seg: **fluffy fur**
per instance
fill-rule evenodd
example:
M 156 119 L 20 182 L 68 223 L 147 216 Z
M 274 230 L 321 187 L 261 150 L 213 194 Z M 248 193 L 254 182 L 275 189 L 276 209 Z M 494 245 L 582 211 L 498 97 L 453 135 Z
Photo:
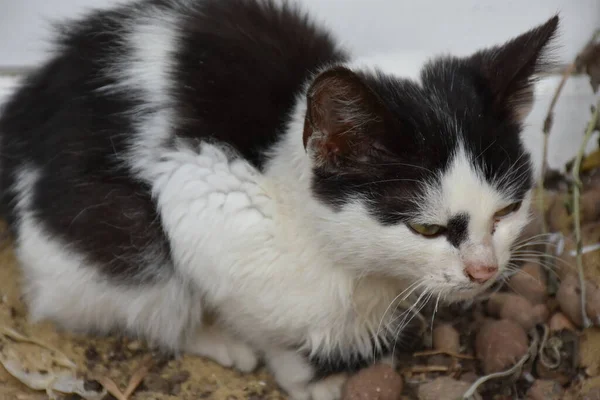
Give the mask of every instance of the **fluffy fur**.
M 64 25 L 52 57 L 23 83 L 4 108 L 0 120 L 0 180 L 3 211 L 16 238 L 17 253 L 24 272 L 24 289 L 33 320 L 50 319 L 70 330 L 103 333 L 118 331 L 143 337 L 167 350 L 191 352 L 249 372 L 264 358 L 280 384 L 295 399 L 338 399 L 346 374 L 390 356 L 409 316 L 396 310 L 399 301 L 414 293 L 417 308 L 432 298 L 453 301 L 469 298 L 489 287 L 507 266 L 513 244 L 527 220 L 532 181 L 530 160 L 520 141 L 521 123 L 532 103 L 532 77 L 541 69 L 559 21 L 557 17 L 503 45 L 486 49 L 466 58 L 434 57 L 417 76 L 408 77 L 365 60 L 354 60 L 302 12 L 292 6 L 257 0 L 142 0 L 118 8 L 93 12 L 84 18 Z M 439 234 L 425 237 L 414 230 L 418 224 L 441 226 Z M 497 272 L 482 281 L 471 273 Z M 497 213 L 511 204 L 520 204 L 504 215 Z

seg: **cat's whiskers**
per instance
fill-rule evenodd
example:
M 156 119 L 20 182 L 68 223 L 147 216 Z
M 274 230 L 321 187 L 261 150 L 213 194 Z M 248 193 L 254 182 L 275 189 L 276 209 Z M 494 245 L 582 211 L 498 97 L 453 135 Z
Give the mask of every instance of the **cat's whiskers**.
M 374 339 L 376 346 L 380 346 L 379 341 L 379 334 L 380 334 L 382 325 L 384 324 L 386 331 L 390 331 L 394 330 L 393 325 L 396 319 L 395 317 L 389 321 L 384 323 L 385 316 L 390 309 L 395 303 L 394 314 L 402 302 L 409 298 L 415 291 L 425 284 L 425 279 L 419 279 L 410 285 L 391 301 L 389 306 L 386 309 L 380 321 L 376 334 L 374 335 Z M 375 346 L 373 349 L 373 354 L 375 357 L 376 348 Z
M 435 316 L 437 312 L 439 304 L 440 299 L 442 292 L 438 292 L 438 293 L 435 305 L 432 316 L 431 323 L 431 334 L 433 337 L 434 322 Z
M 539 260 L 527 258 L 513 258 L 512 261 L 530 263 L 539 265 L 547 271 L 555 276 L 558 276 L 558 274 L 555 270 L 555 267 L 541 262 Z M 520 269 L 520 267 L 519 266 L 515 266 L 515 267 Z
M 420 312 L 425 306 L 429 301 L 433 295 L 433 291 L 425 289 L 417 299 L 414 304 L 402 313 L 400 317 L 404 316 L 398 327 L 396 331 L 394 342 L 392 349 L 392 359 L 395 355 L 395 350 L 397 346 L 397 342 L 401 332 L 405 329 L 408 324 L 413 320 L 415 316 L 420 315 Z M 424 299 L 421 304 L 420 304 L 422 299 Z M 410 314 L 411 318 L 408 318 Z
M 515 259 L 515 257 L 531 257 L 531 259 L 542 262 L 541 258 L 544 258 L 552 260 L 555 262 L 559 262 L 568 267 L 574 266 L 573 264 L 558 256 L 550 254 L 543 252 L 532 250 L 522 250 L 515 252 L 511 253 L 511 259 Z

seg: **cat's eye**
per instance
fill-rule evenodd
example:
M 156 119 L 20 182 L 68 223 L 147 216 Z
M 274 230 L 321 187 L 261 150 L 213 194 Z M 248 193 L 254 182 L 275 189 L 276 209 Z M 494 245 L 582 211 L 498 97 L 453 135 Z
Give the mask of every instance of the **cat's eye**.
M 427 224 L 423 224 L 409 223 L 408 225 L 412 230 L 421 235 L 429 237 L 437 236 L 445 231 L 445 227 L 438 225 Z
M 509 206 L 508 206 L 498 211 L 494 214 L 494 219 L 499 219 L 517 211 L 521 206 L 521 201 L 510 204 Z

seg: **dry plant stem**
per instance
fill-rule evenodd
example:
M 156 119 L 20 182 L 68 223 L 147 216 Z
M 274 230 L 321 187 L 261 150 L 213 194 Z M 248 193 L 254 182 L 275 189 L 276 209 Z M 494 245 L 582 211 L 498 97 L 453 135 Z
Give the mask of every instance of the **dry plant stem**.
M 492 379 L 501 378 L 509 376 L 516 374 L 530 357 L 536 352 L 538 345 L 539 340 L 539 336 L 534 327 L 533 332 L 533 339 L 528 350 L 518 362 L 510 368 L 504 371 L 502 371 L 483 376 L 476 380 L 463 395 L 463 400 L 470 400 L 474 395 L 479 387 L 486 382 Z
M 588 124 L 583 141 L 581 145 L 572 170 L 573 180 L 573 216 L 575 228 L 576 246 L 576 263 L 580 284 L 581 311 L 583 324 L 583 328 L 587 328 L 591 326 L 591 322 L 586 313 L 586 288 L 583 268 L 582 255 L 581 220 L 580 202 L 582 183 L 579 174 L 583 157 L 588 143 L 596 127 L 600 105 L 599 100 L 592 114 L 591 119 Z
M 600 30 L 596 30 L 592 35 L 590 39 L 582 49 L 578 53 L 574 61 L 563 70 L 561 80 L 554 93 L 544 120 L 543 129 L 543 146 L 541 172 L 537 188 L 538 194 L 537 199 L 538 207 L 541 213 L 545 209 L 544 188 L 544 180 L 548 167 L 548 157 L 549 135 L 553 125 L 554 109 L 557 103 L 561 93 L 568 79 L 575 71 L 577 67 L 577 60 L 582 53 L 600 36 Z M 548 274 L 548 288 L 551 293 L 556 292 L 557 283 L 556 278 L 553 274 Z M 546 219 L 542 217 L 542 234 L 548 233 L 548 228 Z M 547 255 L 542 255 L 543 261 L 549 261 Z M 547 254 L 549 251 L 549 245 L 545 245 Z
M 561 80 L 554 93 L 545 118 L 543 126 L 543 146 L 541 172 L 538 185 L 538 194 L 537 199 L 540 212 L 543 212 L 545 206 L 544 201 L 544 180 L 548 167 L 548 158 L 549 136 L 553 123 L 554 109 L 567 80 L 574 73 L 576 66 L 576 62 L 574 61 L 563 71 Z M 546 220 L 542 217 L 542 233 L 547 233 L 548 229 Z
M 450 370 L 450 367 L 446 366 L 438 365 L 415 365 L 417 366 L 412 366 L 406 369 L 407 372 L 416 373 L 438 372 L 446 372 Z
M 415 357 L 419 357 L 428 356 L 438 355 L 442 354 L 443 355 L 447 355 L 451 357 L 462 359 L 474 359 L 475 357 L 469 355 L 465 355 L 449 351 L 441 350 L 424 350 L 426 351 L 421 351 L 413 353 L 414 358 Z
M 52 352 L 57 355 L 56 360 L 57 364 L 63 367 L 71 369 L 75 369 L 77 368 L 76 364 L 72 361 L 61 351 L 37 339 L 30 337 L 24 335 L 9 327 L 3 327 L 1 334 L 15 340 L 21 342 L 33 344 Z
M 561 361 L 560 358 L 560 353 L 555 346 L 547 346 L 552 349 L 555 354 L 556 358 L 556 362 L 550 362 L 545 355 L 545 349 L 547 345 L 550 345 L 549 340 L 548 342 L 549 330 L 547 324 L 543 324 L 543 335 L 539 350 L 538 352 L 540 361 L 544 366 L 550 369 L 555 369 L 559 366 Z
M 128 399 L 119 389 L 115 382 L 111 379 L 107 377 L 97 377 L 95 380 L 101 384 L 104 388 L 109 393 L 118 400 L 128 400 Z
M 128 385 L 123 394 L 125 398 L 129 398 L 135 391 L 140 385 L 144 379 L 148 374 L 150 369 L 152 366 L 152 359 L 145 359 L 143 364 L 131 377 L 128 383 Z

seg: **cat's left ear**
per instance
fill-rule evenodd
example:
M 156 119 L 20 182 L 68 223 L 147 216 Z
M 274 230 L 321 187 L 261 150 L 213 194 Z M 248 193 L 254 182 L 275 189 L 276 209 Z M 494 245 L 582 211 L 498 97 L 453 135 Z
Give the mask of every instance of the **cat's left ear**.
M 316 77 L 307 92 L 307 108 L 304 125 L 303 140 L 305 148 L 317 166 L 337 172 L 347 171 L 368 160 L 375 151 L 377 140 L 385 133 L 385 123 L 387 112 L 377 95 L 367 86 L 357 74 L 344 67 L 334 67 L 322 73 Z
M 519 122 L 523 121 L 531 110 L 534 101 L 533 90 L 534 78 L 536 74 L 545 70 L 552 64 L 549 58 L 549 49 L 556 34 L 560 18 L 556 15 L 543 24 L 536 27 L 516 37 L 502 45 L 475 53 L 470 59 L 471 64 L 481 73 L 493 97 L 493 106 L 495 111 L 507 114 Z

